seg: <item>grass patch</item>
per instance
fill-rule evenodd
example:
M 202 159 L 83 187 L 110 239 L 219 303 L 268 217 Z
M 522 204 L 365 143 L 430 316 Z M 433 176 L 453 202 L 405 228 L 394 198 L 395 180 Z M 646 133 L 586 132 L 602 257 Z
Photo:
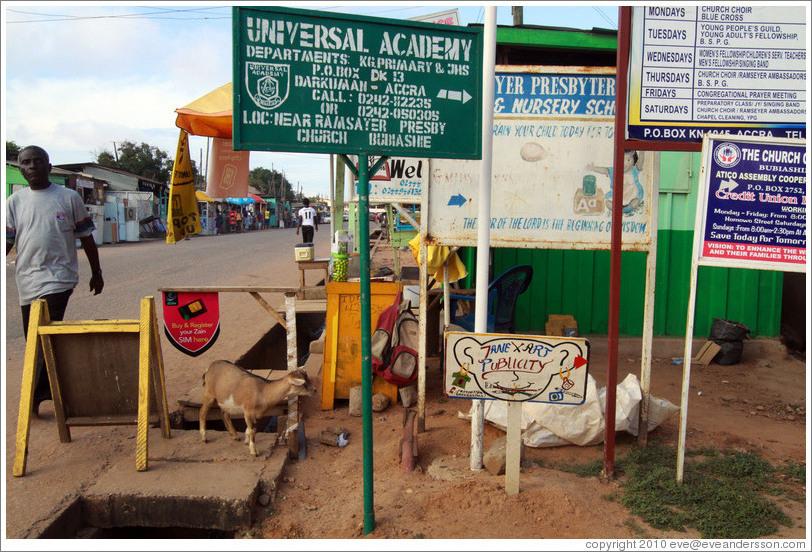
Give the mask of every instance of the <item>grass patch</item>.
M 683 531 L 689 527 L 699 530 L 703 538 L 755 538 L 775 533 L 780 525 L 791 526 L 791 519 L 767 499 L 766 495 L 786 494 L 786 483 L 805 485 L 805 465 L 791 464 L 777 468 L 755 455 L 732 450 L 722 450 L 706 448 L 686 452 L 682 485 L 676 481 L 676 448 L 651 445 L 646 448 L 633 449 L 628 455 L 615 463 L 616 472 L 623 475 L 618 481 L 621 491 L 618 501 L 654 528 L 661 530 Z M 579 465 L 554 465 L 556 469 L 584 477 L 601 475 L 603 461 Z
M 806 485 L 806 467 L 805 463 L 801 463 L 789 462 L 788 464 L 779 468 L 780 473 L 786 478 L 792 480 L 801 485 Z
M 560 471 L 574 474 L 580 477 L 598 477 L 602 473 L 603 467 L 603 460 L 596 460 L 586 464 L 552 463 L 551 467 Z

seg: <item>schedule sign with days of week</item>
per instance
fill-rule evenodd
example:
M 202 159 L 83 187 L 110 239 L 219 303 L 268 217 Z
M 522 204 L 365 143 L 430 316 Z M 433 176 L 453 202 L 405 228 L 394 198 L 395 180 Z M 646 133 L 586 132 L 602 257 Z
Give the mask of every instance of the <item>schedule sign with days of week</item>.
M 700 6 L 648 6 L 634 8 L 630 73 L 629 136 L 636 140 L 701 141 L 705 132 L 797 138 L 805 137 L 806 106 L 807 54 L 805 8 L 801 6 L 758 6 L 704 5 Z
M 710 134 L 706 139 L 705 147 L 703 208 L 700 212 L 704 219 L 701 249 L 699 253 L 703 264 L 794 271 L 802 271 L 806 263 L 807 157 L 805 142 L 782 139 L 746 138 Z
M 482 32 L 478 29 L 285 8 L 233 8 L 234 71 L 234 149 L 356 154 L 361 153 L 422 157 L 472 159 L 481 158 Z

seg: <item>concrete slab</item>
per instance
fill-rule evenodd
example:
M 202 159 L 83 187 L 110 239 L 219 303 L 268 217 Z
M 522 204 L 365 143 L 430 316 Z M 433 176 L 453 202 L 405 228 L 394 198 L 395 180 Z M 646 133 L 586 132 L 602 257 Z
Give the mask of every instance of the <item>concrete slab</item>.
M 117 462 L 82 496 L 82 517 L 85 524 L 100 528 L 123 527 L 170 527 L 211 528 L 229 531 L 251 523 L 253 509 L 258 498 L 264 494 L 273 495 L 287 458 L 287 449 L 279 446 L 272 450 L 268 445 L 275 440 L 275 434 L 257 435 L 258 449 L 268 451 L 255 458 L 249 455 L 246 445 L 232 440 L 227 432 L 209 432 L 211 443 L 200 443 L 198 431 L 172 431 L 172 439 L 150 438 L 149 470 L 137 473 L 132 459 Z
M 244 461 L 249 460 L 260 463 L 270 457 L 277 441 L 278 433 L 270 433 L 258 432 L 254 438 L 259 456 L 255 457 L 250 456 L 248 445 L 243 442 L 244 433 L 238 432 L 241 440 L 234 440 L 227 431 L 213 431 L 210 427 L 207 431 L 207 443 L 201 442 L 199 430 L 171 430 L 171 439 L 165 439 L 161 436 L 160 431 L 154 428 L 150 429 L 148 455 L 150 467 L 154 461 L 194 462 Z

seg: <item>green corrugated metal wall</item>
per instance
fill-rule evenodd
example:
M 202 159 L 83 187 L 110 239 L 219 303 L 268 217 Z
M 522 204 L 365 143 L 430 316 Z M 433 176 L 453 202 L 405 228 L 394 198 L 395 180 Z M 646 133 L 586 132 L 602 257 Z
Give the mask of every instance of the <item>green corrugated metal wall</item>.
M 508 249 L 493 249 L 493 275 L 497 276 L 516 264 L 531 264 L 534 269 L 533 281 L 516 308 L 516 331 L 543 331 L 548 314 L 571 314 L 576 318 L 580 334 L 606 334 L 608 330 L 608 311 L 610 251 L 599 251 Z M 656 276 L 654 335 L 685 335 L 693 237 L 700 159 L 699 153 L 662 152 L 660 164 L 659 225 Z M 780 331 L 783 272 L 710 267 L 699 267 L 694 337 L 708 336 L 713 317 L 742 322 L 758 336 L 775 337 Z M 621 279 L 619 329 L 621 335 L 642 336 L 645 293 L 645 273 L 646 253 L 624 252 L 621 259 Z M 462 255 L 472 273 L 475 266 L 473 250 Z M 475 280 L 472 274 L 462 285 L 473 288 Z

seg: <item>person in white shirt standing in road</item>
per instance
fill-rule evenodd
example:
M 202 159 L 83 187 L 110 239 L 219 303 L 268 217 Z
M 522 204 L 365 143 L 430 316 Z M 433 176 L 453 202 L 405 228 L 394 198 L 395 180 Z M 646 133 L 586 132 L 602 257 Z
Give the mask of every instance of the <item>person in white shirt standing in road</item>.
M 314 231 L 318 231 L 318 218 L 316 210 L 310 206 L 309 198 L 303 198 L 304 207 L 298 211 L 298 215 L 297 236 L 301 228 L 303 243 L 313 243 Z

